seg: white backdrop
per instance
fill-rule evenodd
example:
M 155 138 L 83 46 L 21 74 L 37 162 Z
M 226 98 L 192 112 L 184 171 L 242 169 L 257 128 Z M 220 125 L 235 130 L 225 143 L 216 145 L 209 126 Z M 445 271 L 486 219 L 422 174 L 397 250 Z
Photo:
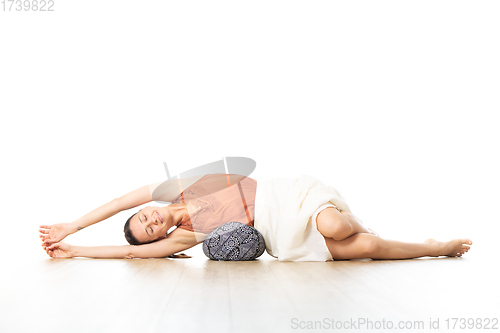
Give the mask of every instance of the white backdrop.
M 343 194 L 354 213 L 385 238 L 419 242 L 429 237 L 446 240 L 456 237 L 470 237 L 475 243 L 473 253 L 486 255 L 497 250 L 499 185 L 498 128 L 500 62 L 498 2 L 434 1 L 187 1 L 70 1 L 55 0 L 55 12 L 0 11 L 0 96 L 2 161 L 1 184 L 3 254 L 10 257 L 29 256 L 48 258 L 39 246 L 37 225 L 71 221 L 114 198 L 147 184 L 166 179 L 162 162 L 167 161 L 172 175 L 226 156 L 249 156 L 258 162 L 252 177 L 258 180 L 309 174 L 336 188 Z M 126 245 L 122 230 L 124 221 L 134 212 L 129 210 L 66 238 L 74 245 Z

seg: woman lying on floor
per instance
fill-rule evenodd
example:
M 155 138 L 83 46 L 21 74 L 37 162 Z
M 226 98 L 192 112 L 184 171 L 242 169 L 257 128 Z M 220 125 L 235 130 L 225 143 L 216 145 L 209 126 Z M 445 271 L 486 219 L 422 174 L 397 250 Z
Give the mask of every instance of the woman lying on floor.
M 472 243 L 467 237 L 446 242 L 429 239 L 421 243 L 410 243 L 384 239 L 368 228 L 351 212 L 344 199 L 333 187 L 325 185 L 312 176 L 301 176 L 294 179 L 276 179 L 257 183 L 253 178 L 232 174 L 207 174 L 187 179 L 171 179 L 163 183 L 144 186 L 98 208 L 71 223 L 41 225 L 39 230 L 43 248 L 51 258 L 89 257 L 94 258 L 158 258 L 171 256 L 201 243 L 212 230 L 227 222 L 236 221 L 255 227 L 265 238 L 267 252 L 279 260 L 290 261 L 323 261 L 367 258 L 378 259 L 406 259 L 422 257 L 454 256 L 459 257 L 469 250 Z M 124 229 L 125 237 L 130 245 L 88 247 L 71 245 L 60 241 L 67 236 L 93 224 L 104 220 L 118 213 L 153 201 L 168 202 L 166 207 L 148 206 L 138 211 L 126 221 Z

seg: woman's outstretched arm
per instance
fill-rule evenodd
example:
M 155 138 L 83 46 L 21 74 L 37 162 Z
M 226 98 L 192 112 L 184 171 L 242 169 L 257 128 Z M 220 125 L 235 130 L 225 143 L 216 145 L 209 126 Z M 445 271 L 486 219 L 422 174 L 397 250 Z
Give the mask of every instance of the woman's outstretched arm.
M 195 233 L 179 229 L 176 229 L 171 235 L 165 239 L 148 244 L 140 245 L 106 246 L 94 246 L 90 247 L 82 246 L 75 246 L 61 242 L 50 245 L 45 243 L 41 245 L 50 257 L 54 258 L 70 258 L 77 257 L 100 258 L 125 259 L 138 258 L 158 258 L 167 257 L 192 247 L 201 242 L 196 240 Z
M 97 208 L 76 220 L 70 223 L 63 223 L 51 225 L 40 225 L 40 237 L 44 242 L 53 243 L 59 242 L 67 236 L 91 225 L 104 220 L 120 212 L 152 201 L 150 189 L 150 185 L 146 185 L 111 201 Z

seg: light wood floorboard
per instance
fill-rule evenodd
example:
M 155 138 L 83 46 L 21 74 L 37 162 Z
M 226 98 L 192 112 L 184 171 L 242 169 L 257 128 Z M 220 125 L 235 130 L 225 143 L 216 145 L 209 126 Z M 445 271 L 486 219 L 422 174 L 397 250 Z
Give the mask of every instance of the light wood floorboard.
M 192 259 L 106 260 L 80 259 L 53 259 L 43 256 L 7 261 L 1 277 L 0 332 L 232 332 L 298 332 L 293 327 L 294 323 L 322 322 L 326 320 L 346 321 L 359 318 L 366 318 L 373 321 L 385 319 L 393 321 L 404 320 L 423 321 L 427 328 L 430 319 L 440 318 L 442 328 L 447 317 L 499 318 L 500 296 L 496 281 L 498 276 L 496 263 L 482 257 L 469 255 L 465 258 L 428 258 L 408 260 L 373 260 L 337 261 L 327 263 L 309 262 L 279 262 L 268 256 L 253 262 L 217 262 L 206 259 L 200 251 L 192 251 Z M 360 332 L 369 330 L 325 330 L 324 331 Z

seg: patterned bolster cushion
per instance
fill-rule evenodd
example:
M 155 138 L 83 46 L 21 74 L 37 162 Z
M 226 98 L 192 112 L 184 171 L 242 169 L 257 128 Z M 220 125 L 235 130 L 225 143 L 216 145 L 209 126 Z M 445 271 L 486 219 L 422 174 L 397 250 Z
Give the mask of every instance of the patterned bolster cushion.
M 203 243 L 203 250 L 206 256 L 212 260 L 239 261 L 252 260 L 257 258 L 262 255 L 265 249 L 265 242 L 263 237 L 258 230 L 248 225 L 238 222 L 229 222 L 218 227 L 209 234 Z

